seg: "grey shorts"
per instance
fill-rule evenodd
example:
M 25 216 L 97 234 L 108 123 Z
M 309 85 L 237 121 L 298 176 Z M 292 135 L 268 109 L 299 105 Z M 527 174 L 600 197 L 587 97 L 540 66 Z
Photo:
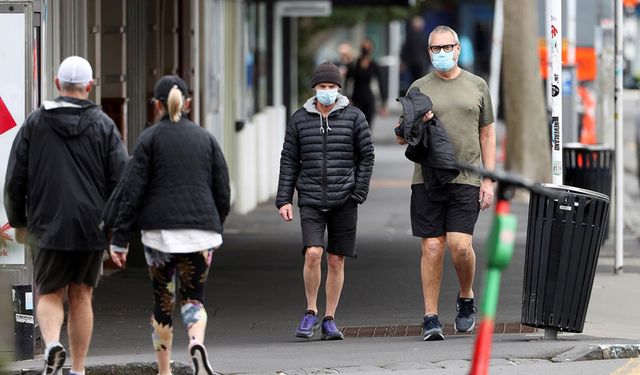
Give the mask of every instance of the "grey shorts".
M 357 217 L 358 204 L 350 198 L 343 206 L 330 209 L 321 209 L 313 207 L 303 206 L 300 207 L 300 214 L 303 242 L 303 255 L 308 247 L 324 247 L 324 234 L 326 228 L 328 240 L 326 250 L 329 253 L 354 258 L 356 257 L 355 241 L 356 237 Z
M 84 284 L 96 288 L 102 271 L 102 264 L 104 251 L 68 251 L 41 249 L 34 249 L 34 269 L 35 289 L 39 295 L 48 294 L 65 287 L 71 283 Z

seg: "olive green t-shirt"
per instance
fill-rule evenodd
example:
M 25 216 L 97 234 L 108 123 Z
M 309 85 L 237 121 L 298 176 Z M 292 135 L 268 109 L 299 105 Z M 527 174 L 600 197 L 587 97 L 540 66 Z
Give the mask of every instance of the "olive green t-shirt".
M 462 69 L 460 73 L 455 79 L 449 80 L 442 79 L 433 72 L 415 81 L 410 87 L 418 87 L 421 92 L 430 97 L 433 104 L 433 113 L 443 124 L 453 145 L 456 160 L 478 166 L 481 166 L 481 152 L 479 140 L 479 128 L 489 125 L 494 122 L 494 117 L 491 100 L 487 84 L 483 79 Z M 477 176 L 461 171 L 460 175 L 450 183 L 466 184 L 480 186 L 482 180 Z M 421 165 L 416 163 L 413 176 L 412 184 L 419 184 L 424 183 Z

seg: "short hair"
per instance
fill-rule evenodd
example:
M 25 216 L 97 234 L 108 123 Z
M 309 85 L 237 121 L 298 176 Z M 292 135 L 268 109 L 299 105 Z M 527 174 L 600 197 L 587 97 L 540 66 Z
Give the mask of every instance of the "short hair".
M 67 91 L 84 92 L 89 82 L 81 83 L 73 83 L 60 81 L 60 87 L 61 91 Z
M 444 25 L 439 25 L 434 28 L 429 35 L 428 40 L 428 46 L 431 46 L 431 42 L 433 34 L 438 33 L 442 33 L 447 32 L 451 33 L 454 37 L 456 43 L 459 43 L 459 39 L 457 34 L 455 30 L 454 30 L 448 26 Z

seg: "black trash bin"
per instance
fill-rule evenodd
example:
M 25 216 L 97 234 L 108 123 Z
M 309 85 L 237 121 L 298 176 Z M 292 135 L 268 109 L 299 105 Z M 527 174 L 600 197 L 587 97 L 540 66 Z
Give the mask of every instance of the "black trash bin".
M 604 228 L 607 223 L 609 211 L 609 198 L 602 193 L 561 185 L 543 184 L 545 194 L 532 192 L 530 198 L 526 246 L 521 324 L 541 328 L 552 328 L 569 332 L 582 332 L 588 306 L 600 248 L 604 238 Z
M 589 145 L 578 143 L 566 143 L 563 148 L 563 185 L 573 186 L 599 192 L 611 197 L 612 183 L 612 174 L 614 162 L 614 150 L 603 145 Z M 608 224 L 605 228 L 605 241 L 608 237 Z

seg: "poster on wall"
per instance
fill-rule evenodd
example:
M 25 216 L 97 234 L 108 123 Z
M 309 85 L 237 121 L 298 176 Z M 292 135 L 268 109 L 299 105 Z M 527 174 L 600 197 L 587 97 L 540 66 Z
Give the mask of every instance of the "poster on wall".
M 26 17 L 24 13 L 11 12 L 13 13 L 0 13 L 0 83 L 0 135 L 0 193 L 2 197 L 0 201 L 0 265 L 21 265 L 25 263 L 25 247 L 15 241 L 15 229 L 10 227 L 4 205 L 4 187 L 9 154 L 14 140 L 25 117 L 26 75 L 25 68 L 26 44 L 25 37 Z

